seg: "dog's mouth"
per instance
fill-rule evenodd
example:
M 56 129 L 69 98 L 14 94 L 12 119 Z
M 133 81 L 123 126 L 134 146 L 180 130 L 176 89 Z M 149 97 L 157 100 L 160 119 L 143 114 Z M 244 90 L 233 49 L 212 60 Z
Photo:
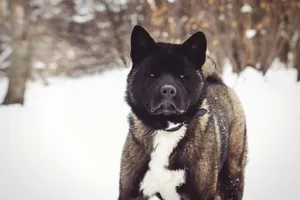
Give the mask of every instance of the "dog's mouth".
M 148 106 L 148 110 L 149 110 L 151 114 L 156 115 L 163 115 L 167 116 L 174 115 L 181 115 L 185 113 L 186 111 L 185 109 L 181 109 L 177 107 L 175 103 L 171 101 L 164 101 L 155 106 Z

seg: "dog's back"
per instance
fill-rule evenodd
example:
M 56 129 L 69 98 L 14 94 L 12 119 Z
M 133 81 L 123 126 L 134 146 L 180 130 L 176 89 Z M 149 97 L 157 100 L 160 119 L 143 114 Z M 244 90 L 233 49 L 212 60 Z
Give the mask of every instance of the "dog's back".
M 216 63 L 213 59 L 213 58 L 207 55 L 206 58 L 206 60 L 203 66 L 202 67 L 204 77 L 208 78 L 206 79 L 222 82 L 222 77 L 220 72 Z

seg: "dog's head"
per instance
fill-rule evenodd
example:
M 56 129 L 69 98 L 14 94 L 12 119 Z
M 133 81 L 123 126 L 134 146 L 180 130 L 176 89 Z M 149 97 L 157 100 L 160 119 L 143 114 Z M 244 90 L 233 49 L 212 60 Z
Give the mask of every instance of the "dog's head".
M 206 38 L 202 32 L 198 32 L 189 37 L 183 44 L 175 44 L 155 42 L 145 29 L 140 26 L 135 26 L 132 32 L 131 39 L 131 57 L 133 65 L 127 80 L 127 86 L 126 99 L 136 116 L 146 124 L 156 129 L 160 129 L 166 126 L 167 121 L 176 123 L 180 123 L 196 113 L 201 101 L 201 96 L 204 92 L 205 88 L 205 82 L 201 68 L 205 62 L 207 45 Z

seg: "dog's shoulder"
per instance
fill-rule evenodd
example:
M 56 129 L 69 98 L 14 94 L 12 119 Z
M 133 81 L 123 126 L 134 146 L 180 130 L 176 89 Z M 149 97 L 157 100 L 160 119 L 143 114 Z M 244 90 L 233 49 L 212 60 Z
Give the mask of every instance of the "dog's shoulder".
M 128 137 L 129 137 L 127 142 L 134 146 L 138 146 L 143 149 L 144 149 L 145 153 L 150 153 L 152 149 L 152 147 L 151 145 L 153 141 L 153 136 L 152 138 L 153 132 L 153 130 L 151 130 L 139 119 L 137 117 L 134 113 L 130 113 L 128 117 L 129 124 L 129 128 Z

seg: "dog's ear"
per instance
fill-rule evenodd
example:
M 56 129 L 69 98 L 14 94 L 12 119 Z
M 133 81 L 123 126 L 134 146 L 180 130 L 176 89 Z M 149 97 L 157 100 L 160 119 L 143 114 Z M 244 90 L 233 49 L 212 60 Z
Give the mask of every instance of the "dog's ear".
M 207 45 L 207 41 L 205 36 L 203 32 L 196 32 L 185 41 L 182 45 L 183 54 L 186 55 L 189 60 L 199 69 L 200 69 L 205 62 L 206 56 Z
M 133 29 L 131 36 L 131 48 L 130 55 L 133 63 L 138 62 L 151 53 L 153 50 L 155 42 L 153 39 L 146 30 L 142 27 L 138 25 L 136 25 Z

